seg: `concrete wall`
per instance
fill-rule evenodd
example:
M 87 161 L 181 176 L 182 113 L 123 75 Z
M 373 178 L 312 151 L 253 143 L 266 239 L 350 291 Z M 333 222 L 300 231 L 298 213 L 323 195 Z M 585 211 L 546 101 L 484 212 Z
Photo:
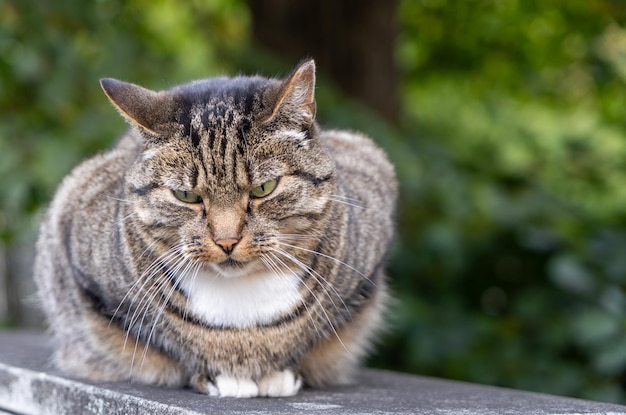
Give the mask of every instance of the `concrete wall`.
M 0 413 L 23 414 L 149 414 L 154 415 L 187 414 L 354 414 L 497 415 L 549 415 L 565 414 L 626 415 L 626 406 L 616 405 L 458 382 L 435 379 L 375 370 L 363 370 L 355 385 L 322 390 L 305 389 L 295 397 L 275 399 L 262 398 L 248 399 L 213 398 L 184 389 L 167 389 L 121 383 L 88 382 L 65 376 L 49 366 L 48 361 L 51 352 L 46 335 L 40 332 L 6 331 L 0 333 Z

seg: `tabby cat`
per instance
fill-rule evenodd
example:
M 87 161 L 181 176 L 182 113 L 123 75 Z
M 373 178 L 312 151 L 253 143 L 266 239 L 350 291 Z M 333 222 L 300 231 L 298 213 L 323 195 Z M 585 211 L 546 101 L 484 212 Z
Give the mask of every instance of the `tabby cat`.
M 294 396 L 304 384 L 316 387 L 347 383 L 383 321 L 381 316 L 388 298 L 383 265 L 392 240 L 392 220 L 397 190 L 393 168 L 384 155 L 368 138 L 353 132 L 321 130 L 315 122 L 315 63 L 305 60 L 284 81 L 256 76 L 199 80 L 159 92 L 110 78 L 101 80 L 103 91 L 132 127 L 113 148 L 81 164 L 61 184 L 41 226 L 34 272 L 40 298 L 55 344 L 54 362 L 62 370 L 74 376 L 113 381 L 127 381 L 170 386 L 189 386 L 199 392 L 215 396 Z

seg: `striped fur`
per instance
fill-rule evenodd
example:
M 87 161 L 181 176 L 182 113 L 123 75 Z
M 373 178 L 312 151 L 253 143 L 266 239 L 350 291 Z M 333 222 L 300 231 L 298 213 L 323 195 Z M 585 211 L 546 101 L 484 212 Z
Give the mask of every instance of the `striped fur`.
M 286 396 L 296 394 L 303 382 L 315 387 L 348 382 L 381 323 L 387 296 L 383 262 L 392 240 L 392 220 L 397 188 L 393 170 L 382 152 L 366 137 L 353 132 L 320 130 L 315 123 L 315 65 L 307 60 L 283 81 L 258 77 L 219 78 L 197 81 L 158 93 L 116 80 L 102 80 L 103 90 L 133 128 L 110 150 L 92 158 L 75 169 L 60 186 L 41 226 L 35 269 L 39 297 L 56 344 L 55 364 L 70 374 L 94 379 L 121 380 L 172 386 L 191 385 L 196 391 L 219 396 Z M 261 197 L 253 197 L 251 190 L 277 179 L 275 190 Z M 182 201 L 174 192 L 191 197 Z

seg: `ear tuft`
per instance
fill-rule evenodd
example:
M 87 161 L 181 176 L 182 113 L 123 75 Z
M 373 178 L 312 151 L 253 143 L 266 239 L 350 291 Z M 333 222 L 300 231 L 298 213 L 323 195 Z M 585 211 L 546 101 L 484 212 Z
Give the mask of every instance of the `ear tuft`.
M 110 78 L 100 79 L 101 87 L 111 102 L 124 117 L 131 123 L 139 126 L 154 134 L 161 134 L 163 129 L 171 120 L 173 105 L 173 100 L 170 95 L 165 92 L 156 92 L 131 83 L 125 82 Z
M 308 128 L 314 121 L 316 112 L 315 91 L 315 84 L 316 80 L 315 73 L 315 63 L 312 58 L 301 63 L 282 84 L 280 92 L 272 113 L 269 119 L 272 119 L 279 114 L 297 122 Z

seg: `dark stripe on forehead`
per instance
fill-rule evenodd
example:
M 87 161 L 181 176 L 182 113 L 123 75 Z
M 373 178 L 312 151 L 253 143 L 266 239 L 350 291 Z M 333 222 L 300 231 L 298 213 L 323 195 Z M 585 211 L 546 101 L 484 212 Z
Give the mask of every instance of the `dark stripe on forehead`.
M 249 94 L 247 95 L 246 95 L 243 101 L 243 110 L 246 115 L 251 114 L 254 110 L 254 106 L 256 101 L 257 101 L 254 94 Z
M 236 148 L 240 156 L 244 156 L 245 149 L 247 146 L 247 142 L 245 134 L 246 134 L 243 126 L 238 129 L 238 133 L 237 136 L 239 139 L 236 144 Z
M 192 127 L 191 111 L 192 105 L 190 101 L 186 99 L 182 99 L 179 103 L 180 107 L 178 111 L 179 111 L 180 123 L 183 129 L 182 132 L 185 135 L 189 137 L 190 144 L 194 147 L 198 145 L 194 141 Z
M 233 123 L 234 115 L 232 109 L 230 112 L 229 110 L 226 116 L 226 126 L 228 127 L 232 125 Z
M 198 179 L 199 173 L 197 165 L 194 163 L 191 168 L 190 183 L 192 189 L 196 188 L 198 181 Z M 201 151 L 201 148 L 198 149 Z
M 211 175 L 215 176 L 217 173 L 217 167 L 215 161 L 215 151 L 214 151 L 212 146 L 207 150 L 209 150 L 208 154 L 204 160 L 205 165 L 210 163 L 211 167 Z M 205 177 L 208 177 L 208 169 L 204 169 L 207 174 L 205 174 Z M 211 132 L 213 133 L 213 137 L 215 138 L 215 132 Z M 211 160 L 209 160 L 209 156 L 211 156 Z
M 225 158 L 226 152 L 226 148 L 228 143 L 227 139 L 226 128 L 223 128 L 222 132 L 221 133 L 222 138 L 220 148 L 220 156 L 223 164 Z
M 244 114 L 251 114 L 255 100 L 255 94 L 253 89 L 247 88 L 243 88 L 239 89 L 233 89 L 233 97 L 238 106 Z
M 332 173 L 324 177 L 318 177 L 308 172 L 298 170 L 298 171 L 293 172 L 292 175 L 296 176 L 311 182 L 313 185 L 317 186 L 333 178 L 334 176 Z
M 194 149 L 195 148 L 199 147 L 200 141 L 200 135 L 197 129 L 193 128 L 193 126 L 189 125 L 190 131 L 190 139 L 191 145 Z
M 237 169 L 239 157 L 241 153 L 238 155 L 239 150 L 239 146 L 237 142 L 237 145 L 233 146 L 232 154 L 231 155 L 232 159 L 230 160 L 231 170 L 231 176 L 235 184 L 238 182 L 237 177 Z
M 209 138 L 208 145 L 209 151 L 212 151 L 215 143 L 216 134 L 214 129 L 210 129 L 209 132 Z
M 204 129 L 207 130 L 209 129 L 209 115 L 207 111 L 203 111 L 201 115 L 201 122 Z
M 240 129 L 242 129 L 244 134 L 246 134 L 250 131 L 252 123 L 250 119 L 248 118 L 244 118 L 241 123 Z
M 247 135 L 249 132 L 251 128 L 252 123 L 250 119 L 245 117 L 242 121 L 238 131 L 240 135 L 240 143 L 243 147 L 244 152 L 245 151 L 247 151 L 248 147 Z M 242 153 L 243 156 L 243 151 Z
M 154 182 L 147 185 L 140 187 L 132 187 L 129 189 L 131 192 L 136 194 L 140 196 L 144 196 L 151 192 L 152 191 L 158 188 L 160 186 L 156 183 Z

